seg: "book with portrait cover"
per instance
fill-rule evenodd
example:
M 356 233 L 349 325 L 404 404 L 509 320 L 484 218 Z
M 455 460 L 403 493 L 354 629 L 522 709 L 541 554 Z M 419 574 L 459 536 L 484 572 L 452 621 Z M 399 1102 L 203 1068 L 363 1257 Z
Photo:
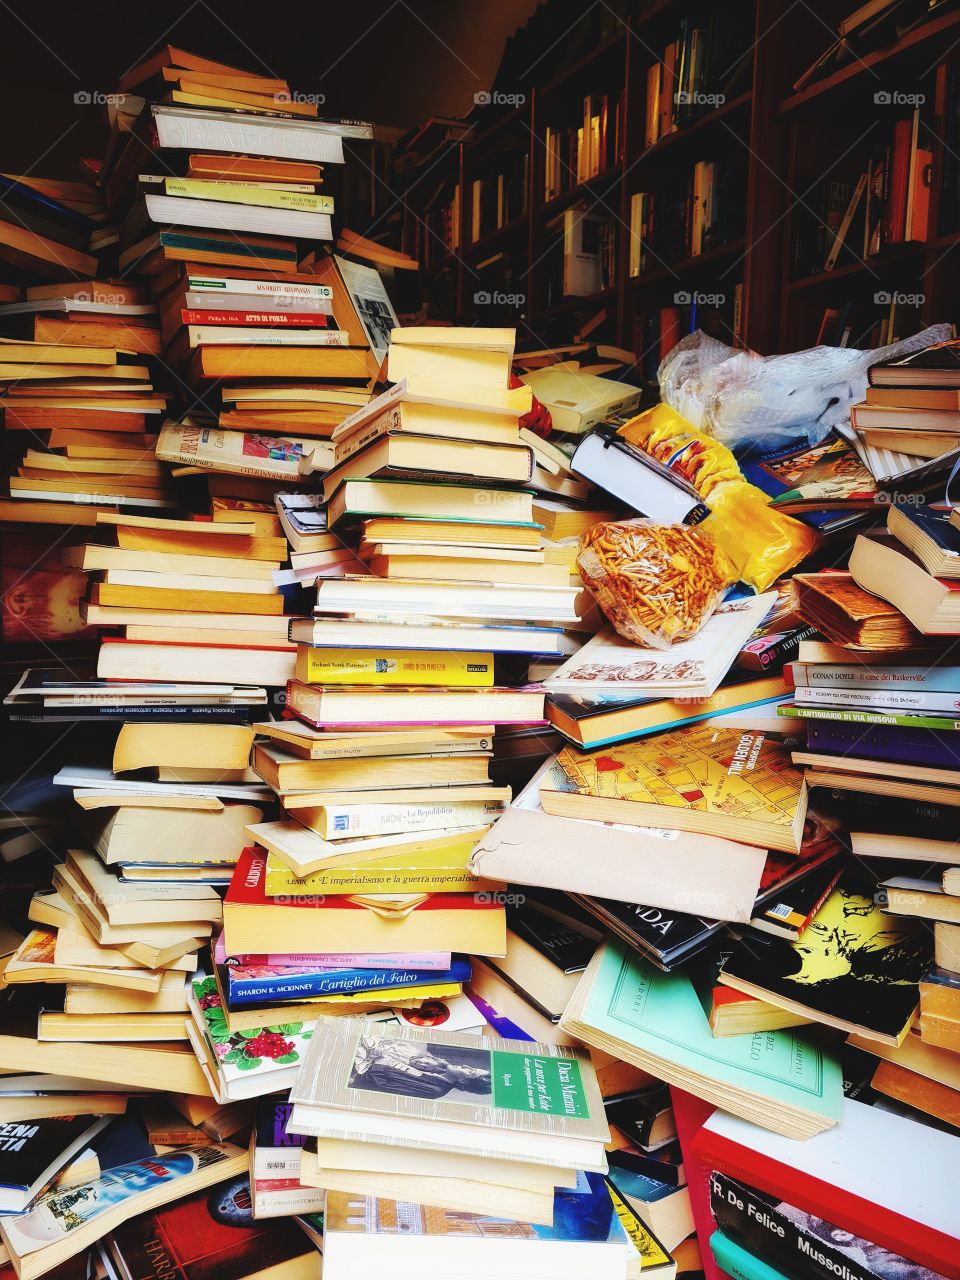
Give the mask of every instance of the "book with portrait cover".
M 321 1020 L 289 1097 L 294 1106 L 292 1128 L 312 1135 L 388 1143 L 553 1164 L 568 1168 L 604 1169 L 603 1144 L 610 1138 L 594 1068 L 586 1051 L 573 1046 L 506 1040 L 487 1046 L 469 1034 L 409 1026 L 373 1025 L 353 1019 Z
M 920 923 L 885 915 L 876 899 L 875 881 L 854 866 L 844 873 L 838 884 L 797 941 L 779 940 L 744 943 L 733 948 L 720 975 L 720 982 L 771 1003 L 807 1015 L 819 1022 L 889 1044 L 900 1044 L 908 1032 L 919 1004 L 919 981 L 929 957 L 929 942 Z
M 273 1271 L 284 1280 L 314 1280 L 318 1265 L 315 1247 L 305 1234 L 279 1221 L 254 1221 L 248 1178 L 244 1175 L 132 1219 L 114 1232 L 106 1243 L 119 1275 L 128 1280 L 157 1280 L 158 1275 L 174 1280 L 244 1280 Z

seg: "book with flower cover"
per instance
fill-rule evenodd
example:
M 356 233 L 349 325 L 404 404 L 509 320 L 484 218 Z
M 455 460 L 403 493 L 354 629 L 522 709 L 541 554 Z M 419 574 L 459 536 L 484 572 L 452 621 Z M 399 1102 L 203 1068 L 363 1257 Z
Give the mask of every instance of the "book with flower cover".
M 214 977 L 200 974 L 191 984 L 188 1002 L 193 1021 L 187 1023 L 190 1040 L 214 1094 L 220 1102 L 267 1094 L 290 1086 L 299 1068 L 314 1028 L 313 1024 L 297 1021 L 232 1032 L 228 1028 L 221 998 Z

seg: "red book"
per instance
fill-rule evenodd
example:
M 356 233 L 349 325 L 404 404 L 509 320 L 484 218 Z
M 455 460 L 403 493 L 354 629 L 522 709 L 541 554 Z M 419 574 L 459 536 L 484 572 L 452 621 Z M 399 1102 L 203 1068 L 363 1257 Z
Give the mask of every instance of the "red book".
M 167 1280 L 241 1280 L 300 1262 L 292 1272 L 282 1271 L 292 1276 L 318 1274 L 319 1264 L 315 1248 L 306 1235 L 285 1218 L 253 1221 L 248 1179 L 244 1177 L 195 1194 L 152 1212 L 143 1213 L 113 1231 L 107 1243 L 118 1273 L 130 1280 L 156 1280 L 160 1275 Z
M 887 243 L 899 243 L 905 240 L 910 165 L 913 133 L 913 123 L 911 119 L 899 120 L 894 127 L 892 151 L 891 155 L 889 195 L 886 213 L 885 239 Z
M 698 1168 L 718 1171 L 777 1197 L 797 1209 L 808 1212 L 954 1280 L 960 1280 L 960 1216 L 957 1212 L 957 1170 L 960 1165 L 960 1140 L 956 1136 L 847 1098 L 841 1124 L 806 1141 L 792 1140 L 718 1111 L 695 1134 L 690 1149 Z M 686 1162 L 685 1167 L 693 1196 L 693 1178 Z M 679 1133 L 681 1122 L 674 1103 Z
M 241 311 L 185 309 L 180 310 L 182 324 L 193 325 L 239 325 L 279 327 L 331 327 L 333 317 L 326 313 L 282 311 Z
M 671 1102 L 683 1159 L 684 1174 L 686 1178 L 701 1260 L 701 1267 L 707 1280 L 725 1280 L 725 1274 L 717 1264 L 709 1244 L 710 1238 L 717 1226 L 710 1207 L 709 1179 L 712 1168 L 698 1159 L 693 1149 L 695 1138 L 715 1109 L 712 1105 L 691 1094 L 670 1086 Z
M 429 894 L 398 911 L 384 913 L 350 897 L 338 895 L 293 895 L 280 898 L 265 895 L 266 856 L 261 850 L 250 847 L 241 853 L 224 900 L 224 944 L 229 955 L 309 951 L 316 953 L 363 951 L 374 953 L 433 950 L 504 956 L 506 943 L 505 909 L 499 900 L 503 895 L 492 891 Z

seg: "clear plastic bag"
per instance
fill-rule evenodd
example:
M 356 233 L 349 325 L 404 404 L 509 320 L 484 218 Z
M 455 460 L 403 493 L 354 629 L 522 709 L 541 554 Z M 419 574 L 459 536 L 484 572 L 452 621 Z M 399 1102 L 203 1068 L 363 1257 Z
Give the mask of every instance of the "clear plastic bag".
M 620 635 L 639 646 L 667 649 L 675 642 L 691 639 L 712 614 L 738 575 L 710 532 L 694 526 L 660 524 L 652 520 L 640 519 L 595 524 L 583 537 L 577 564 L 582 577 L 605 615 Z
M 667 355 L 657 371 L 661 398 L 689 422 L 734 449 L 754 444 L 770 451 L 805 436 L 812 446 L 822 441 L 831 429 L 849 424 L 851 406 L 865 399 L 868 367 L 884 360 L 899 357 L 950 337 L 950 325 L 935 325 L 903 341 L 874 350 L 820 346 L 785 355 L 764 356 L 730 347 L 698 330 L 684 338 Z

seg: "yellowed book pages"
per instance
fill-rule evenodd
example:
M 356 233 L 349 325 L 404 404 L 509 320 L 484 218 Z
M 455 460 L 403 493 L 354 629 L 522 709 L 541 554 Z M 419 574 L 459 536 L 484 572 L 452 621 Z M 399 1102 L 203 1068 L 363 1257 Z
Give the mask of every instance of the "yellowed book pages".
M 153 795 L 133 793 L 120 794 L 113 792 L 100 792 L 75 790 L 73 794 L 75 802 L 83 809 L 90 810 L 105 808 L 148 808 L 174 810 L 192 810 L 219 811 L 225 807 L 222 801 L 213 796 Z
M 71 1013 L 55 1011 L 41 1011 L 37 1038 L 42 1041 L 113 1043 L 187 1042 L 186 1017 L 182 1011 L 168 1012 L 151 1012 Z
M 66 966 L 95 966 L 103 968 L 134 969 L 142 967 L 119 949 L 101 946 L 77 918 L 71 924 L 60 928 L 57 932 L 54 954 L 55 962 Z M 182 983 L 183 975 L 196 971 L 198 962 L 196 955 L 187 955 L 176 958 L 166 967 L 167 973 L 178 973 Z M 161 990 L 166 986 L 166 978 L 161 984 Z
M 112 771 L 116 772 L 160 766 L 170 766 L 221 769 L 245 769 L 248 765 L 254 734 L 251 728 L 239 725 L 157 723 L 153 724 L 125 723 L 121 728 L 114 750 Z
M 6 985 L 26 983 L 62 983 L 72 981 L 81 981 L 96 985 L 155 992 L 160 989 L 162 972 L 139 968 L 117 969 L 92 966 L 62 965 L 54 960 L 56 931 L 42 928 L 31 930 L 5 966 L 3 975 Z

